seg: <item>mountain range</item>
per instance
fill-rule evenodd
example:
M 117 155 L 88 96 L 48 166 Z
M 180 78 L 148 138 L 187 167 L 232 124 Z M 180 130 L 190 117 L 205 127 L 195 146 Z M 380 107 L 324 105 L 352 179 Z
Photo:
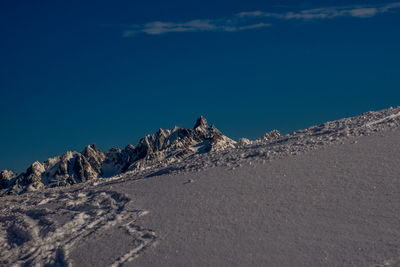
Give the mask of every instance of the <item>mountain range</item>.
M 213 125 L 208 125 L 207 120 L 202 116 L 197 119 L 193 128 L 188 129 L 175 126 L 172 130 L 160 129 L 155 134 L 149 134 L 142 138 L 136 146 L 128 144 L 124 149 L 112 148 L 105 152 L 101 151 L 95 144 L 86 146 L 82 152 L 69 151 L 62 155 L 50 158 L 43 162 L 36 161 L 30 165 L 24 173 L 18 174 L 8 170 L 3 170 L 0 174 L 0 189 L 3 194 L 19 194 L 47 187 L 67 186 L 99 178 L 111 177 L 129 171 L 136 171 L 145 170 L 157 166 L 166 166 L 170 163 L 182 160 L 195 154 L 200 154 L 232 148 L 254 142 L 244 138 L 237 142 L 225 136 Z M 275 130 L 259 139 L 261 140 L 279 137 L 280 133 Z

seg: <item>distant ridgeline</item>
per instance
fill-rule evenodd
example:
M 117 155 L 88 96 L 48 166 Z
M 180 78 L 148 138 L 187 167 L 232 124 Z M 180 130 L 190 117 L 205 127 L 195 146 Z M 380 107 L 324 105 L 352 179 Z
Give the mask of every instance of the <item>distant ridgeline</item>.
M 135 175 L 147 177 L 168 173 L 185 169 L 199 169 L 209 166 L 240 164 L 243 160 L 259 158 L 263 160 L 283 157 L 289 155 L 294 155 L 329 144 L 340 143 L 349 138 L 368 135 L 377 132 L 396 129 L 400 127 L 400 107 L 372 111 L 350 118 L 346 118 L 317 125 L 282 136 L 275 130 L 254 141 L 242 137 L 237 142 L 225 136 L 213 126 L 209 126 L 206 120 L 202 117 L 198 118 L 193 128 L 189 129 L 175 127 L 171 130 L 160 129 L 156 133 L 147 135 L 139 141 L 138 146 L 128 145 L 123 150 L 113 148 L 104 153 L 94 145 L 89 145 L 81 152 L 68 152 L 63 155 L 51 158 L 42 163 L 36 161 L 24 173 L 16 174 L 11 171 L 5 170 L 0 173 L 0 196 L 8 194 L 19 194 L 48 187 L 67 186 L 95 179 L 115 176 L 130 171 Z M 214 152 L 208 157 L 208 152 Z M 194 155 L 200 157 L 194 159 Z
M 247 139 L 242 138 L 237 142 L 225 136 L 213 125 L 209 126 L 205 118 L 200 116 L 191 130 L 175 126 L 172 130 L 159 129 L 156 133 L 147 135 L 141 139 L 137 146 L 127 145 L 124 149 L 112 148 L 106 152 L 102 152 L 96 145 L 88 145 L 81 153 L 69 151 L 62 155 L 50 158 L 43 163 L 36 161 L 27 169 L 25 173 L 17 174 L 8 170 L 2 171 L 0 175 L 0 185 L 1 195 L 8 194 L 18 194 L 36 190 L 47 187 L 64 186 L 72 185 L 101 177 L 111 177 L 128 171 L 148 169 L 148 168 L 181 160 L 192 155 L 222 150 L 240 145 L 252 143 Z M 280 136 L 279 132 L 275 130 L 259 139 L 267 139 Z

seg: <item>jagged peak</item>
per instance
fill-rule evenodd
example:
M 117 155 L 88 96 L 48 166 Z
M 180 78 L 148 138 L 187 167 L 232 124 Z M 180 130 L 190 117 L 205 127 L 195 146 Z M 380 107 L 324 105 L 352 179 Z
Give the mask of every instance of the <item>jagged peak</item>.
M 60 158 L 62 160 L 68 160 L 74 157 L 74 155 L 78 153 L 79 152 L 72 151 L 68 151 L 64 153 Z
M 88 152 L 90 151 L 101 152 L 101 150 L 95 145 L 97 144 L 90 144 L 92 145 L 87 145 L 82 153 Z
M 209 125 L 204 117 L 200 116 L 196 121 L 193 129 L 189 129 L 176 126 L 171 130 L 161 128 L 156 132 L 152 134 L 148 134 L 142 138 L 136 146 L 128 145 L 123 149 L 113 148 L 103 152 L 94 144 L 88 145 L 84 148 L 82 152 L 72 151 L 68 151 L 62 155 L 50 158 L 44 163 L 36 162 L 24 173 L 17 178 L 14 185 L 21 185 L 21 191 L 33 184 L 38 188 L 42 180 L 45 186 L 54 184 L 61 185 L 73 184 L 100 177 L 108 177 L 131 170 L 138 169 L 154 165 L 169 163 L 196 153 L 201 153 L 233 147 L 236 142 L 226 137 L 212 125 Z
M 164 129 L 160 128 L 157 132 L 156 135 L 159 136 L 168 136 L 170 134 L 170 130 L 166 129 Z
M 12 171 L 8 170 L 2 170 L 0 173 L 0 178 L 3 178 L 8 179 L 8 180 L 17 176 L 17 174 Z
M 193 128 L 194 129 L 199 128 L 197 127 L 207 128 L 208 126 L 207 120 L 202 116 L 200 116 L 196 121 L 196 122 Z
M 39 167 L 39 169 L 42 165 L 43 164 L 38 161 L 34 161 L 31 165 L 31 167 L 35 168 Z
M 179 130 L 180 129 L 182 128 L 180 127 L 175 125 L 171 132 L 173 133 Z
M 29 167 L 27 172 L 40 173 L 44 172 L 45 170 L 45 168 L 43 164 L 38 161 L 36 161 L 32 163 L 30 167 Z

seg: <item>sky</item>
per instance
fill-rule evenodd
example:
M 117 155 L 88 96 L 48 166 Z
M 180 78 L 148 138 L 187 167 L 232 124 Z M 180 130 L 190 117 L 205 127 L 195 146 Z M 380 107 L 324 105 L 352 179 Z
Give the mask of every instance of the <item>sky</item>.
M 215 0 L 189 1 L 74 1 L 19 1 L 0 1 L 0 169 L 9 169 L 19 172 L 23 171 L 35 160 L 41 161 L 69 150 L 81 151 L 86 145 L 96 143 L 102 150 L 138 143 L 140 138 L 161 128 L 171 129 L 176 125 L 188 128 L 193 126 L 197 117 L 202 115 L 229 137 L 236 139 L 243 137 L 254 139 L 275 128 L 284 134 L 328 121 L 356 115 L 371 110 L 377 110 L 400 105 L 400 1 L 288 1 L 219 1 Z

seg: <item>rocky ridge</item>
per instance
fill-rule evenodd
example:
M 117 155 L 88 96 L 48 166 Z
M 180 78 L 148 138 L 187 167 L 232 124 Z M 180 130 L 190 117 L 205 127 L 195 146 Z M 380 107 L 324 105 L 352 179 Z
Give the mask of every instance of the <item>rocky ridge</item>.
M 93 180 L 94 185 L 98 183 L 97 178 L 109 177 L 129 179 L 138 179 L 165 174 L 170 174 L 188 171 L 199 171 L 215 166 L 226 166 L 230 168 L 236 168 L 244 164 L 263 164 L 270 160 L 303 153 L 327 145 L 349 142 L 355 137 L 371 135 L 400 128 L 400 107 L 375 111 L 370 111 L 357 116 L 324 123 L 281 136 L 279 132 L 275 130 L 256 140 L 241 138 L 236 142 L 223 135 L 220 131 L 213 126 L 209 126 L 204 118 L 200 117 L 192 129 L 188 129 L 177 127 L 171 130 L 160 129 L 156 133 L 147 135 L 141 139 L 137 146 L 129 145 L 123 149 L 115 148 L 103 152 L 94 145 L 87 146 L 82 152 L 68 152 L 63 155 L 51 158 L 42 163 L 36 161 L 28 168 L 26 172 L 18 175 L 10 171 L 5 170 L 0 173 L 0 195 L 9 194 L 19 194 L 24 192 L 37 190 L 46 187 L 65 186 Z
M 176 174 L 184 172 L 189 172 L 205 170 L 213 167 L 224 166 L 231 170 L 246 165 L 265 164 L 272 160 L 278 159 L 293 155 L 300 155 L 309 151 L 336 144 L 353 143 L 357 143 L 357 138 L 362 136 L 377 135 L 383 135 L 388 131 L 392 131 L 397 130 L 400 126 L 400 105 L 399 107 L 386 109 L 378 111 L 370 111 L 354 117 L 340 119 L 333 121 L 329 121 L 322 124 L 299 130 L 289 134 L 282 135 L 275 130 L 256 140 L 250 140 L 246 138 L 240 138 L 234 147 L 229 147 L 223 150 L 217 151 L 207 154 L 196 154 L 182 161 L 173 162 L 165 166 L 160 165 L 148 170 L 145 169 L 138 173 L 132 172 L 124 173 L 115 177 L 117 179 L 140 179 L 144 177 L 149 177 L 167 174 Z
M 0 186 L 1 194 L 18 194 L 26 192 L 38 190 L 47 187 L 66 186 L 100 178 L 110 177 L 129 171 L 134 171 L 139 172 L 157 166 L 165 166 L 170 163 L 179 161 L 195 154 L 207 153 L 211 151 L 219 151 L 236 146 L 236 142 L 224 135 L 213 125 L 209 126 L 205 117 L 199 117 L 192 129 L 187 129 L 175 126 L 172 130 L 164 129 L 159 129 L 156 133 L 147 135 L 140 140 L 137 146 L 127 145 L 124 149 L 112 148 L 104 153 L 95 145 L 89 145 L 81 152 L 73 152 L 69 151 L 62 155 L 50 158 L 44 162 L 35 161 L 25 172 L 18 175 L 11 171 L 5 170 L 0 173 Z

